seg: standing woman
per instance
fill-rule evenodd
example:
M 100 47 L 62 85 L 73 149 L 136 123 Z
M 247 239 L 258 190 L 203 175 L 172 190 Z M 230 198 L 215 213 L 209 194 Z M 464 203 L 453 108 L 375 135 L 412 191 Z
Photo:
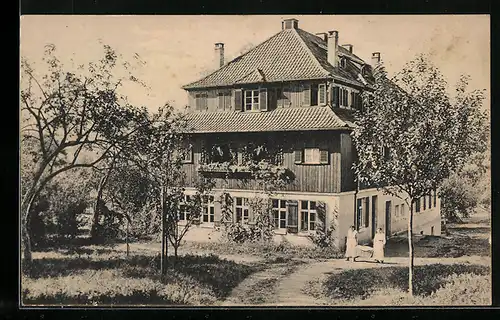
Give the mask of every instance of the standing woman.
M 357 253 L 357 244 L 358 246 L 357 239 L 357 231 L 356 231 L 354 226 L 351 226 L 348 231 L 347 235 L 345 256 L 347 261 L 349 261 L 349 258 L 352 258 L 354 262 L 356 261 Z
M 373 244 L 374 258 L 376 262 L 382 262 L 383 264 L 384 256 L 384 247 L 386 243 L 386 240 L 384 232 L 383 232 L 382 228 L 378 228 L 373 240 Z

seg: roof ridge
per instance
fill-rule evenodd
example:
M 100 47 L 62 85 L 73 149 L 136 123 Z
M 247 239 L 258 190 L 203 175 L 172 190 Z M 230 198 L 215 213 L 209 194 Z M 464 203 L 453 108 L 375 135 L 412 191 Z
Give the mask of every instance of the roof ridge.
M 318 67 L 325 72 L 327 76 L 331 76 L 331 73 L 323 67 L 319 61 L 316 57 L 312 52 L 308 45 L 306 43 L 302 36 L 296 31 L 299 30 L 303 32 L 307 32 L 307 31 L 297 28 L 297 30 L 294 29 L 290 29 L 294 31 L 293 33 L 299 38 L 299 41 L 304 49 L 306 50 L 308 55 L 310 56 L 317 66 Z
M 284 29 L 277 33 L 276 33 L 257 45 L 249 49 L 245 52 L 238 56 L 234 58 L 230 61 L 225 64 L 221 67 L 215 70 L 204 77 L 200 79 L 191 82 L 181 87 L 183 88 L 187 87 L 197 82 L 199 82 L 207 78 L 220 70 L 224 69 L 230 65 L 232 63 L 240 59 L 252 51 L 263 45 L 268 42 L 275 37 L 284 32 L 288 30 L 289 29 Z

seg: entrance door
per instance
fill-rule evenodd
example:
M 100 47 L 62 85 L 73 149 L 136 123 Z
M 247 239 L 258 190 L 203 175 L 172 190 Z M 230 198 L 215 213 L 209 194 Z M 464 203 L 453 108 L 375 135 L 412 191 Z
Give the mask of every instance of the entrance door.
M 287 219 L 288 219 L 287 224 L 287 228 L 288 232 L 293 233 L 297 233 L 298 231 L 298 205 L 297 201 L 288 201 L 287 206 L 287 212 L 288 210 Z
M 391 216 L 392 212 L 391 211 L 392 205 L 391 201 L 386 201 L 385 210 L 385 231 L 386 237 L 390 237 L 391 235 Z
M 375 236 L 377 225 L 376 226 L 377 220 L 377 202 L 378 198 L 375 194 L 375 196 L 372 196 L 372 206 L 371 210 L 372 214 L 371 220 L 371 224 L 372 238 Z

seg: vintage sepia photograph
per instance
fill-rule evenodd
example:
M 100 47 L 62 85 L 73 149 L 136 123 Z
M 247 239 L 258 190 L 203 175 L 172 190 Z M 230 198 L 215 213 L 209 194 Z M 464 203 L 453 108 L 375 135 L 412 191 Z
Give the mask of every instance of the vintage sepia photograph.
M 492 304 L 491 224 L 490 15 L 282 15 L 23 15 L 20 22 L 20 124 L 19 275 L 20 307 L 208 307 L 487 306 Z

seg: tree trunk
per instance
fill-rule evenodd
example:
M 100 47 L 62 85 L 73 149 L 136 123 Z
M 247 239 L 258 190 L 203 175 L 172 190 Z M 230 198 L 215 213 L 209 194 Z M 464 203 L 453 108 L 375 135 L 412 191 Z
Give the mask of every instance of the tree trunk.
M 166 245 L 165 232 L 165 203 L 164 192 L 164 188 L 162 185 L 161 190 L 161 196 L 160 194 L 161 202 L 161 246 L 160 267 L 160 271 L 161 275 L 165 275 L 165 249 Z
M 21 251 L 23 259 L 23 270 L 28 271 L 31 269 L 32 255 L 31 240 L 29 226 L 29 218 L 32 206 L 36 198 L 38 193 L 34 186 L 32 186 L 26 195 L 25 200 L 21 204 Z
M 100 204 L 102 200 L 103 191 L 111 171 L 111 169 L 109 169 L 105 176 L 101 178 L 98 187 L 96 201 L 94 205 L 94 213 L 92 226 L 91 231 L 91 237 L 95 239 L 97 236 L 97 231 L 99 224 L 99 220 L 101 208 Z
M 413 296 L 413 280 L 414 258 L 414 253 L 413 248 L 414 250 L 412 234 L 413 236 L 413 205 L 414 201 L 412 199 L 410 206 L 408 224 L 408 235 L 409 257 L 409 264 L 408 283 L 409 287 L 408 291 L 410 296 Z

